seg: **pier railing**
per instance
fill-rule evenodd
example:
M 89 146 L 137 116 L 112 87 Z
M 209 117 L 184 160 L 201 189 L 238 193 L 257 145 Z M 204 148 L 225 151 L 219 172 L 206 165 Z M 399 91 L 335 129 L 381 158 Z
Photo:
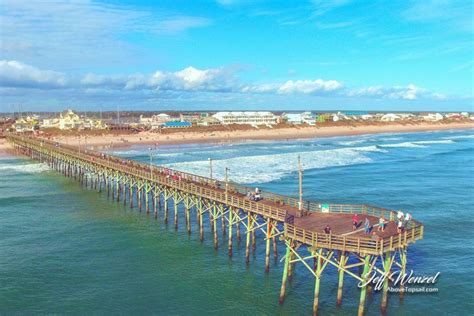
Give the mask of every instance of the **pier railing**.
M 88 163 L 98 165 L 104 168 L 134 176 L 152 182 L 158 183 L 191 194 L 268 217 L 284 223 L 288 212 L 282 207 L 286 205 L 297 209 L 299 201 L 292 197 L 270 193 L 263 193 L 264 201 L 255 202 L 245 197 L 245 193 L 252 188 L 233 183 L 227 185 L 227 194 L 225 188 L 225 182 L 160 166 L 152 166 L 143 163 L 122 159 L 91 150 L 81 151 L 77 147 L 61 144 L 46 140 L 14 135 L 8 135 L 8 137 L 22 143 L 37 147 L 48 148 L 54 152 L 59 153 L 73 159 L 78 159 Z M 345 251 L 353 251 L 377 254 L 397 249 L 423 238 L 423 226 L 418 222 L 411 220 L 403 233 L 384 239 L 373 239 L 369 237 L 354 237 L 320 233 L 303 229 L 287 222 L 285 224 L 285 235 L 305 244 Z M 305 212 L 314 212 L 368 215 L 392 221 L 396 219 L 396 212 L 388 209 L 362 204 L 358 205 L 348 204 L 333 204 L 310 201 L 304 201 Z M 271 201 L 283 208 L 268 205 L 266 201 Z
M 304 244 L 310 245 L 316 248 L 323 248 L 334 249 L 342 251 L 349 251 L 368 254 L 381 254 L 388 251 L 394 251 L 423 238 L 423 224 L 413 225 L 411 229 L 406 229 L 403 233 L 383 239 L 378 237 L 375 239 L 368 237 L 357 237 L 345 236 L 308 231 L 304 229 L 291 224 L 285 223 L 285 235 Z
M 58 146 L 53 142 L 45 140 L 40 141 L 28 138 L 15 136 L 10 137 L 22 142 L 32 145 L 50 149 L 74 159 L 79 159 L 85 162 L 99 165 L 105 168 L 135 176 L 139 178 L 171 187 L 187 193 L 193 194 L 235 207 L 256 213 L 283 222 L 286 215 L 286 210 L 260 202 L 252 201 L 244 197 L 239 197 L 229 186 L 226 195 L 225 188 L 225 183 L 207 178 L 174 170 L 168 168 L 152 166 L 151 171 L 149 165 L 137 162 L 133 162 L 128 164 L 123 160 L 115 157 L 105 156 L 101 153 L 87 150 L 87 153 L 79 151 L 76 147 L 60 145 Z

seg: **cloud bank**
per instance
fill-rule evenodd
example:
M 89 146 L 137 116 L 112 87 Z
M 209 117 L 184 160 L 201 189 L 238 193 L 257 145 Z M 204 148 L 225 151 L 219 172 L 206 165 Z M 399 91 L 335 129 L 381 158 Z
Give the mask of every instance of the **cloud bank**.
M 260 84 L 243 83 L 235 69 L 223 67 L 219 68 L 200 69 L 190 66 L 178 71 L 164 71 L 158 70 L 151 74 L 137 73 L 131 74 L 105 75 L 90 73 L 83 75 L 71 75 L 51 70 L 45 70 L 14 60 L 0 60 L 0 84 L 2 88 L 17 89 L 19 94 L 22 89 L 53 90 L 73 90 L 76 94 L 79 90 L 88 93 L 113 93 L 117 96 L 133 92 L 138 92 L 157 95 L 164 92 L 197 93 L 229 93 L 247 95 L 257 95 L 261 94 L 274 95 L 328 97 L 391 99 L 405 100 L 409 101 L 423 99 L 441 100 L 448 98 L 443 94 L 434 92 L 411 83 L 404 86 L 399 85 L 390 87 L 377 86 L 361 87 L 348 87 L 338 80 L 308 79 L 290 80 L 283 82 L 259 83 Z

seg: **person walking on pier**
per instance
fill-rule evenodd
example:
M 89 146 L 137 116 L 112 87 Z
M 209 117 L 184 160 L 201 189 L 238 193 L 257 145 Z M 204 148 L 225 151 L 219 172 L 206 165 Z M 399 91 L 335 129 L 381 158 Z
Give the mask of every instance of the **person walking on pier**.
M 386 223 L 385 219 L 382 217 L 380 217 L 379 220 L 379 224 L 377 230 L 383 232 L 385 231 Z
M 366 234 L 370 234 L 371 228 L 369 219 L 366 216 L 364 223 L 364 233 Z
M 359 224 L 359 219 L 358 214 L 355 214 L 352 216 L 353 230 L 356 230 Z

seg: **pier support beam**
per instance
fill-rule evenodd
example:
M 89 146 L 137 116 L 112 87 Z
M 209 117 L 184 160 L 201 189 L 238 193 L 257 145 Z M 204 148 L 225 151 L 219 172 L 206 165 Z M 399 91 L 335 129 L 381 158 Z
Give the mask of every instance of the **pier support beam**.
M 322 253 L 322 249 L 319 249 L 315 251 L 319 254 L 316 258 L 315 285 L 314 293 L 313 310 L 313 315 L 316 316 L 318 313 L 319 298 L 320 286 L 320 281 L 323 268 L 322 267 L 322 258 L 321 260 Z M 315 253 L 312 254 L 315 255 Z
M 272 232 L 273 230 L 272 225 L 272 221 L 269 219 L 268 218 L 267 224 L 266 235 L 266 239 L 265 260 L 265 272 L 267 273 L 269 272 L 270 254 L 270 244 Z
M 250 251 L 250 238 L 252 233 L 253 223 L 253 219 L 251 214 L 249 212 L 247 215 L 247 225 L 246 244 L 246 261 L 247 265 L 249 263 Z
M 337 304 L 339 307 L 342 303 L 343 288 L 344 276 L 344 271 L 343 267 L 344 267 L 347 261 L 347 258 L 345 252 L 340 252 L 339 259 L 338 285 L 337 298 Z
M 212 216 L 213 234 L 214 238 L 214 247 L 217 251 L 218 247 L 218 240 L 217 223 L 216 214 L 214 213 L 210 216 Z
M 369 271 L 371 255 L 365 255 L 364 262 L 364 266 L 363 271 L 361 276 L 362 280 L 362 285 L 361 289 L 359 306 L 358 311 L 358 316 L 362 316 L 364 315 L 365 303 L 367 287 L 367 284 L 366 286 Z
M 288 246 L 287 244 L 286 249 L 285 260 L 283 272 L 282 282 L 279 299 L 279 303 L 280 305 L 284 303 L 286 291 L 286 285 L 288 277 L 288 273 L 290 262 L 290 253 L 291 253 L 289 244 Z
M 145 205 L 146 213 L 149 214 L 150 212 L 150 208 L 149 197 L 151 188 L 150 187 L 149 183 L 147 182 L 144 189 L 145 199 Z
M 173 202 L 174 206 L 174 222 L 175 230 L 178 230 L 178 208 L 177 197 L 175 193 L 175 197 Z
M 381 310 L 383 314 L 386 310 L 388 301 L 388 295 L 389 277 L 392 263 L 392 259 L 391 252 L 389 252 L 385 254 L 385 259 L 383 263 L 384 272 L 386 273 L 385 278 L 383 284 L 382 296 L 381 303 Z
M 165 196 L 164 203 L 164 220 L 165 224 L 169 224 L 168 223 L 169 207 L 168 200 Z
M 188 207 L 185 208 L 186 225 L 186 226 L 188 234 L 191 234 L 191 230 L 190 215 L 190 208 Z
M 400 275 L 403 277 L 405 275 L 406 271 L 407 257 L 407 253 L 406 249 L 402 248 L 399 253 L 400 253 L 400 260 L 401 266 Z M 403 282 L 400 282 L 400 301 L 403 301 L 405 292 Z
M 229 231 L 228 240 L 228 256 L 231 257 L 232 257 L 233 253 L 233 238 L 232 234 L 233 218 L 233 209 L 231 208 L 229 208 L 229 223 L 228 227 Z M 224 219 L 224 216 L 223 217 Z

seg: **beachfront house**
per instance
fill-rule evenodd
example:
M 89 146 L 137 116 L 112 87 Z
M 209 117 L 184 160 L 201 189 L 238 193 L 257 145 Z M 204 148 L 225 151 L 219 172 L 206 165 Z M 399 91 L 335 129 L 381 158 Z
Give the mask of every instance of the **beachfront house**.
M 398 115 L 391 113 L 387 113 L 389 114 L 385 114 L 381 117 L 381 121 L 385 122 L 389 122 L 400 121 L 401 119 L 402 118 Z
M 443 115 L 439 113 L 430 113 L 426 114 L 421 116 L 421 117 L 424 121 L 435 122 L 443 120 Z
M 173 120 L 173 119 L 170 115 L 163 113 L 159 113 L 161 114 L 153 115 L 150 117 L 145 117 L 142 115 L 140 115 L 139 120 L 139 124 L 149 128 L 154 129 L 158 128 L 165 123 Z
M 270 112 L 264 111 L 255 111 L 257 112 L 251 111 L 239 112 L 218 112 L 212 116 L 219 120 L 223 125 L 237 124 L 260 125 L 273 125 L 277 123 L 277 116 Z
M 33 132 L 36 128 L 38 125 L 38 121 L 36 117 L 32 117 L 28 116 L 26 118 L 20 117 L 22 118 L 17 119 L 13 125 L 12 126 L 15 130 L 15 131 L 20 133 L 27 132 Z
M 184 122 L 185 121 L 190 122 L 194 124 L 196 124 L 202 120 L 203 118 L 207 117 L 207 113 L 180 113 L 180 121 Z
M 459 113 L 449 113 L 445 115 L 446 120 L 447 119 L 454 120 L 462 120 L 466 117 L 465 116 Z
M 59 128 L 59 118 L 46 118 L 44 119 L 43 119 L 41 124 L 40 127 L 41 128 Z
M 84 120 L 83 127 L 86 129 L 96 130 L 98 129 L 102 130 L 107 128 L 107 126 L 102 120 L 98 119 L 89 118 L 85 118 Z
M 301 113 L 291 113 L 283 114 L 282 116 L 287 123 L 297 125 L 303 124 L 314 125 L 316 124 L 316 116 L 314 115 L 310 112 L 305 112 Z
M 207 127 L 212 126 L 223 125 L 221 124 L 223 123 L 214 117 L 210 116 L 209 117 L 205 117 L 200 120 L 197 124 L 199 126 L 205 126 Z
M 322 123 L 325 122 L 330 121 L 332 119 L 332 115 L 327 113 L 320 113 L 322 114 L 317 114 L 315 118 L 316 118 L 316 122 Z
M 338 112 L 338 115 L 344 119 L 345 120 L 367 120 L 373 118 L 367 113 L 369 112 L 357 111 L 351 111 L 347 112 Z
M 75 113 L 71 110 L 69 109 L 64 112 L 60 114 L 59 123 L 59 128 L 62 130 L 66 130 L 83 128 L 83 124 L 84 124 L 83 120 Z

